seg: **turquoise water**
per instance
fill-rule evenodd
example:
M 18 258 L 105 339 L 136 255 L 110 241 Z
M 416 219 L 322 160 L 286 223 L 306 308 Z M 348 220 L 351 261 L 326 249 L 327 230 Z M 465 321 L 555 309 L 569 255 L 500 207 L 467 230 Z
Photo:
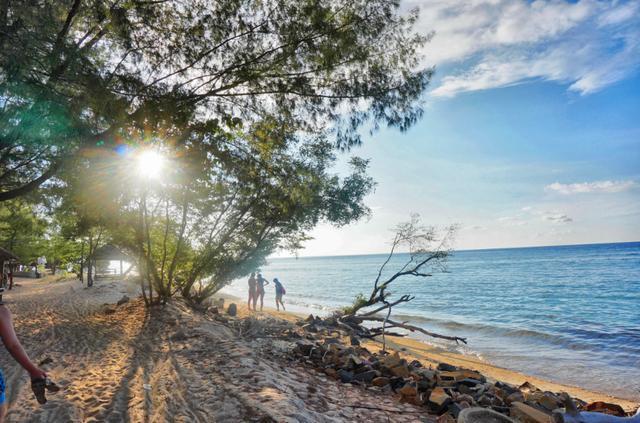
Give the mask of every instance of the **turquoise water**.
M 394 308 L 394 317 L 440 333 L 468 337 L 468 346 L 424 340 L 452 350 L 477 356 L 499 366 L 546 378 L 640 401 L 640 243 L 610 244 L 462 251 L 456 252 L 449 260 L 447 273 L 435 273 L 432 277 L 420 279 L 408 277 L 394 282 L 393 294 L 411 293 L 417 297 L 411 302 Z M 332 309 L 349 304 L 357 293 L 369 293 L 384 255 L 272 259 L 261 271 L 270 280 L 277 276 L 287 288 L 285 303 L 294 311 L 328 314 Z M 246 280 L 239 280 L 224 289 L 231 294 L 246 297 Z M 267 287 L 266 305 L 274 306 L 273 285 Z M 389 266 L 390 270 L 398 267 L 407 257 L 400 254 Z

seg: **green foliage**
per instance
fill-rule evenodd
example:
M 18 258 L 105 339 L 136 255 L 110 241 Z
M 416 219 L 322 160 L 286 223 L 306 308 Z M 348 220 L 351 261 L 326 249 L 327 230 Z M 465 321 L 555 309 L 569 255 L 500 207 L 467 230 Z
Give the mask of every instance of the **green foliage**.
M 27 0 L 16 0 L 0 5 L 0 202 L 27 193 L 71 165 L 76 158 L 107 153 L 114 145 L 147 138 L 148 134 L 174 140 L 188 139 L 197 131 L 202 137 L 215 132 L 220 127 L 250 127 L 271 115 L 286 121 L 292 132 L 329 135 L 331 145 L 343 149 L 360 143 L 359 127 L 368 122 L 373 131 L 383 124 L 405 130 L 422 114 L 419 100 L 434 70 L 420 67 L 417 51 L 428 39 L 411 31 L 417 12 L 400 17 L 397 0 L 360 0 L 345 2 L 306 0 L 232 0 L 154 1 L 76 0 L 40 2 L 37 8 Z
M 401 17 L 397 0 L 358 0 L 347 2 L 304 0 L 258 0 L 128 1 L 102 0 L 45 2 L 36 7 L 26 0 L 17 0 L 0 5 L 0 202 L 22 196 L 40 185 L 53 212 L 49 251 L 60 263 L 67 262 L 85 246 L 89 258 L 100 244 L 112 241 L 136 260 L 147 302 L 163 302 L 177 293 L 199 302 L 235 278 L 264 263 L 264 258 L 278 248 L 297 249 L 319 221 L 343 226 L 370 213 L 363 200 L 375 185 L 366 172 L 367 160 L 352 158 L 350 174 L 343 178 L 330 173 L 337 153 L 360 143 L 359 129 L 366 124 L 373 132 L 383 125 L 405 130 L 421 116 L 420 98 L 433 71 L 419 66 L 418 50 L 427 39 L 412 32 L 416 12 Z M 146 179 L 134 170 L 136 153 L 150 148 L 159 149 L 168 158 L 160 181 Z M 135 152 L 123 155 L 125 145 Z
M 368 304 L 368 299 L 362 293 L 358 293 L 354 299 L 352 305 L 341 308 L 341 315 L 350 315 L 355 314 L 355 312 L 359 310 Z
M 42 216 L 36 212 L 36 206 L 23 200 L 14 200 L 0 203 L 0 245 L 5 248 L 11 251 L 19 257 L 23 263 L 30 263 L 36 259 L 42 252 L 43 248 L 44 236 L 46 229 L 46 222 Z

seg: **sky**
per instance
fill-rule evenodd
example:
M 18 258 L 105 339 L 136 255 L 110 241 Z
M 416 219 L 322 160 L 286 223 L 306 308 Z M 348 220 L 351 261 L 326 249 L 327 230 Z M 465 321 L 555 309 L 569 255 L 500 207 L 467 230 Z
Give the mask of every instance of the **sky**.
M 300 256 L 380 253 L 388 250 L 393 226 L 417 212 L 425 224 L 441 227 L 451 224 L 459 225 L 454 248 L 465 249 L 634 241 L 640 241 L 640 1 L 488 0 L 410 0 L 402 3 L 403 10 L 420 7 L 420 17 L 416 29 L 424 34 L 434 32 L 433 40 L 424 47 L 424 65 L 436 67 L 436 74 L 424 98 L 424 118 L 406 134 L 387 129 L 366 137 L 363 145 L 350 153 L 370 159 L 370 173 L 379 185 L 366 201 L 373 211 L 370 218 L 339 229 L 322 224 L 315 229 Z

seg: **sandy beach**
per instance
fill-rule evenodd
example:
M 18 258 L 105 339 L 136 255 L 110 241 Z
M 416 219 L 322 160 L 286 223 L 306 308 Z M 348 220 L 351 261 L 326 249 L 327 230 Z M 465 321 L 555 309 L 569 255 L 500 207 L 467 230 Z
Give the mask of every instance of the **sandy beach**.
M 416 359 L 428 366 L 434 366 L 441 362 L 445 362 L 454 365 L 478 371 L 493 380 L 505 382 L 514 385 L 520 385 L 528 381 L 542 390 L 556 392 L 566 392 L 587 402 L 602 401 L 619 404 L 627 411 L 634 411 L 640 407 L 640 401 L 634 401 L 584 389 L 579 387 L 553 382 L 512 370 L 499 367 L 470 355 L 459 354 L 439 348 L 410 337 L 389 337 L 387 341 L 389 346 L 411 361 Z M 278 311 L 274 308 L 265 306 L 264 312 L 276 317 L 293 321 L 308 317 L 299 313 L 285 312 Z M 380 350 L 383 345 L 379 342 L 367 342 L 366 345 L 372 352 Z M 245 304 L 239 304 L 240 315 L 245 316 L 250 314 Z M 241 303 L 241 299 L 225 294 L 226 299 Z
M 0 364 L 6 376 L 9 406 L 8 422 L 123 422 L 264 422 L 409 421 L 425 421 L 424 410 L 410 404 L 399 404 L 394 397 L 342 384 L 292 361 L 287 353 L 269 342 L 241 338 L 227 325 L 214 321 L 178 303 L 146 311 L 141 300 L 133 300 L 119 307 L 114 304 L 125 294 L 136 299 L 137 287 L 124 282 L 100 280 L 93 288 L 86 289 L 76 280 L 54 282 L 50 278 L 41 280 L 18 280 L 18 286 L 3 298 L 14 315 L 17 332 L 29 354 L 37 363 L 48 357 L 54 362 L 43 367 L 63 388 L 58 394 L 48 396 L 49 402 L 43 406 L 38 405 L 30 389 L 27 375 L 6 353 L 1 355 Z
M 37 363 L 49 357 L 53 362 L 43 367 L 63 388 L 59 393 L 49 395 L 49 402 L 43 406 L 38 405 L 30 390 L 28 377 L 6 353 L 1 356 L 0 363 L 6 376 L 9 406 L 8 421 L 73 422 L 131 421 L 168 422 L 204 421 L 317 422 L 350 421 L 436 421 L 423 408 L 398 402 L 396 397 L 374 390 L 340 383 L 291 359 L 286 344 L 264 337 L 257 339 L 240 335 L 236 330 L 250 313 L 238 300 L 239 316 L 226 323 L 218 321 L 205 314 L 195 312 L 178 301 L 166 306 L 146 310 L 137 296 L 137 287 L 130 282 L 100 279 L 93 288 L 87 289 L 76 280 L 55 281 L 51 277 L 40 280 L 18 280 L 18 286 L 5 296 L 5 302 L 14 314 L 16 329 L 26 349 Z M 487 376 L 514 383 L 528 380 L 543 388 L 556 391 L 565 390 L 585 400 L 605 400 L 618 403 L 628 410 L 637 406 L 631 402 L 573 388 L 545 382 L 465 357 L 443 352 L 411 339 L 395 339 L 398 348 L 406 348 L 405 353 L 427 362 L 446 361 L 482 371 Z M 267 324 L 296 320 L 300 316 L 267 309 L 255 317 Z M 132 300 L 118 306 L 114 305 L 125 294 Z M 373 343 L 369 347 L 374 350 L 378 345 Z

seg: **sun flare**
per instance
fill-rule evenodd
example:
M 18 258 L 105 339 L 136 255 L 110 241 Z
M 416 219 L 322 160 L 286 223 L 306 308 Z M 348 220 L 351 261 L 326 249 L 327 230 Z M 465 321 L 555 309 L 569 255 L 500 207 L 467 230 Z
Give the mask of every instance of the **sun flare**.
M 144 177 L 150 179 L 159 179 L 165 164 L 165 157 L 155 150 L 147 150 L 140 153 L 137 157 L 137 169 L 139 174 Z

